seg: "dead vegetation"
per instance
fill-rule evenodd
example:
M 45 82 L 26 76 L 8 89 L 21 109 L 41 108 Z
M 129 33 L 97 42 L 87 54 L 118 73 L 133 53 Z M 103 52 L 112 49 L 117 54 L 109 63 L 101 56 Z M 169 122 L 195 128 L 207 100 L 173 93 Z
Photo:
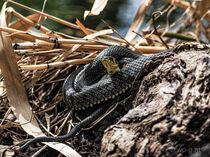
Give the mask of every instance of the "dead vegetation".
M 2 6 L 0 21 L 0 34 L 1 36 L 0 43 L 0 111 L 1 115 L 0 120 L 0 137 L 1 141 L 0 146 L 1 154 L 5 154 L 10 153 L 14 156 L 16 148 L 14 147 L 19 145 L 29 138 L 44 135 L 43 133 L 50 135 L 57 135 L 65 133 L 74 125 L 71 120 L 72 113 L 62 101 L 62 84 L 65 79 L 77 66 L 89 63 L 94 59 L 97 54 L 105 48 L 112 45 L 124 45 L 139 53 L 150 54 L 159 52 L 164 50 L 168 47 L 174 47 L 178 42 L 189 41 L 203 42 L 202 36 L 209 41 L 209 29 L 202 22 L 210 19 L 210 13 L 208 12 L 207 1 L 201 1 L 194 3 L 178 0 L 174 0 L 172 4 L 168 4 L 171 0 L 163 0 L 167 2 L 158 12 L 154 12 L 147 29 L 139 31 L 138 30 L 142 23 L 146 13 L 153 1 L 151 0 L 143 0 L 140 5 L 135 17 L 125 38 L 120 35 L 114 28 L 106 23 L 108 29 L 99 31 L 92 30 L 87 28 L 78 20 L 74 24 L 37 10 L 25 6 L 14 1 L 8 0 L 7 2 L 31 12 L 31 16 L 25 17 L 10 7 L 7 8 L 6 3 Z M 78 29 L 82 31 L 87 35 L 82 38 L 70 36 L 60 32 L 52 31 L 38 23 L 43 21 L 47 18 L 67 26 L 71 29 Z M 176 7 L 181 7 L 186 9 L 183 16 L 177 17 L 177 21 L 169 25 L 166 21 L 166 26 L 164 31 L 154 24 L 162 14 L 166 14 L 170 19 L 170 13 Z M 57 150 L 62 154 L 66 156 L 74 155 L 75 156 L 80 156 L 77 152 L 65 144 L 51 143 L 45 143 L 49 146 Z M 92 10 L 86 13 L 85 16 L 98 15 L 106 5 L 107 1 L 100 1 L 95 0 Z M 34 150 L 35 156 L 44 150 L 46 145 L 38 150 Z M 17 21 L 13 23 L 10 22 L 12 16 L 16 17 Z M 173 25 L 177 25 L 175 31 L 169 31 Z M 109 34 L 114 33 L 118 34 L 119 38 Z M 80 154 L 85 150 L 81 149 Z

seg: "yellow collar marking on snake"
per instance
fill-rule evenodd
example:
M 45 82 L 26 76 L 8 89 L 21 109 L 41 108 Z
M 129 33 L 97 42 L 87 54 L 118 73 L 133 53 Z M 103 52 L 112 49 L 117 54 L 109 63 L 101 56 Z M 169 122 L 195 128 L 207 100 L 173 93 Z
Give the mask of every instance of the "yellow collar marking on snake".
M 116 60 L 115 59 L 115 58 L 108 56 L 104 57 L 103 57 L 101 61 L 103 65 L 106 69 L 108 74 L 111 76 L 115 74 L 116 72 L 120 71 L 120 69 Z

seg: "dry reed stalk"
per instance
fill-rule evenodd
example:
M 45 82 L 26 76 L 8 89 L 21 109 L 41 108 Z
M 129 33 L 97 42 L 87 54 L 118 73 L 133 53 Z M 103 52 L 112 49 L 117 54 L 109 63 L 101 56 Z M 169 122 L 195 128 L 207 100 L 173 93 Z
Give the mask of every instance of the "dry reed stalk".
M 49 50 L 52 49 L 54 49 L 54 46 L 55 44 L 47 42 L 37 41 L 35 45 L 35 43 L 19 43 L 13 44 L 13 47 L 15 47 L 15 50 L 23 50 L 32 49 L 34 50 L 43 48 L 44 50 L 45 48 Z M 163 51 L 166 49 L 164 47 L 150 46 L 137 46 L 135 49 L 135 51 L 140 53 L 143 52 L 146 54 L 152 54 Z M 84 45 L 79 48 L 78 47 L 78 51 L 101 51 L 109 46 L 105 45 Z M 65 49 L 67 49 L 66 50 L 71 48 L 75 45 L 73 44 L 60 44 L 58 48 Z
M 51 53 L 54 54 L 54 53 L 59 54 L 65 52 L 65 50 L 63 49 L 53 49 L 51 50 L 14 50 L 14 52 L 18 55 L 27 55 L 25 56 L 34 55 L 46 55 Z
M 48 18 L 52 20 L 62 24 L 70 27 L 76 29 L 80 29 L 80 27 L 79 26 L 69 22 L 56 17 L 45 13 L 26 6 L 17 2 L 15 2 L 11 0 L 3 0 L 6 1 L 19 7 L 29 11 L 32 12 L 33 12 Z M 120 39 L 113 36 L 107 35 L 102 35 L 107 38 L 118 42 L 122 42 L 125 43 L 125 41 Z M 97 31 L 90 29 L 86 29 L 89 31 L 93 33 Z
M 15 114 L 17 120 L 20 124 L 23 129 L 30 135 L 37 137 L 38 136 L 44 136 L 36 120 L 31 117 L 33 117 L 31 108 L 23 85 L 21 79 L 20 74 L 14 52 L 12 46 L 11 41 L 6 32 L 1 31 L 0 34 L 1 38 L 0 39 L 0 64 L 1 72 L 4 78 L 5 83 L 7 90 L 7 95 L 14 114 Z M 79 157 L 80 155 L 75 151 L 69 147 L 63 144 L 53 143 L 46 143 L 46 144 L 55 149 L 59 151 L 63 150 L 62 151 L 63 154 L 69 156 L 70 154 L 74 154 Z M 2 8 L 0 19 L 0 25 L 4 27 L 8 26 L 7 25 L 6 20 L 6 3 L 5 3 Z
M 20 30 L 25 31 L 32 27 L 33 27 L 42 32 L 49 35 L 50 36 L 55 37 L 59 39 L 59 38 L 63 38 L 55 33 L 52 33 L 52 31 L 44 26 L 41 25 L 37 22 L 44 21 L 46 18 L 42 16 L 41 15 L 41 19 L 39 14 L 28 15 L 30 16 L 25 17 L 19 13 L 14 10 L 12 10 L 11 13 L 12 14 L 18 18 L 20 20 L 14 23 L 9 26 L 11 28 Z
M 18 21 L 13 23 L 8 26 L 11 28 L 12 28 L 24 31 L 28 30 L 30 27 L 34 27 L 36 28 L 38 24 L 38 20 L 43 21 L 47 18 L 43 17 L 41 19 L 39 17 L 41 16 L 37 14 L 28 15 L 30 16 L 25 17 L 19 13 L 17 12 L 13 9 L 10 11 L 12 15 L 16 16 L 19 20 Z
M 52 68 L 59 67 L 67 65 L 75 65 L 86 64 L 92 61 L 95 58 L 87 58 L 85 59 L 76 59 L 68 60 L 61 62 L 57 62 L 45 64 L 29 65 L 19 65 L 22 70 L 38 70 Z

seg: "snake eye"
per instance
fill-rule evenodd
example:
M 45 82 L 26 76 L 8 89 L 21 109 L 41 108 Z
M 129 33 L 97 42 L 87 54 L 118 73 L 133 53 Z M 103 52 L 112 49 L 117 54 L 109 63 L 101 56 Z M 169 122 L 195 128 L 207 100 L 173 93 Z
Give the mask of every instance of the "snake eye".
M 112 57 L 108 58 L 111 60 L 109 61 L 116 62 L 116 59 Z

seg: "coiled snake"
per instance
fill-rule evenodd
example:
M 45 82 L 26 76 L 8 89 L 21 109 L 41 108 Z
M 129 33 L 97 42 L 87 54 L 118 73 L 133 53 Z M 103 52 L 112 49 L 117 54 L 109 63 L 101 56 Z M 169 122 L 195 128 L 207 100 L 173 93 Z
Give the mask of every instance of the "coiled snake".
M 135 78 L 147 62 L 153 58 L 171 51 L 171 49 L 153 55 L 147 56 L 139 54 L 124 47 L 120 46 L 112 46 L 106 49 L 105 49 L 90 63 L 85 66 L 78 69 L 68 76 L 64 83 L 63 88 L 63 97 L 66 104 L 71 106 L 70 108 L 77 110 L 85 109 L 94 106 L 102 104 L 106 104 L 107 101 L 113 100 L 123 94 L 129 91 Z M 75 135 L 80 129 L 96 120 L 97 118 L 101 116 L 110 105 L 101 105 L 96 111 L 82 121 L 76 126 L 67 134 L 62 136 L 52 137 L 50 136 L 34 138 L 33 140 L 29 141 L 20 148 L 24 149 L 30 144 L 36 142 L 52 142 L 63 141 Z

